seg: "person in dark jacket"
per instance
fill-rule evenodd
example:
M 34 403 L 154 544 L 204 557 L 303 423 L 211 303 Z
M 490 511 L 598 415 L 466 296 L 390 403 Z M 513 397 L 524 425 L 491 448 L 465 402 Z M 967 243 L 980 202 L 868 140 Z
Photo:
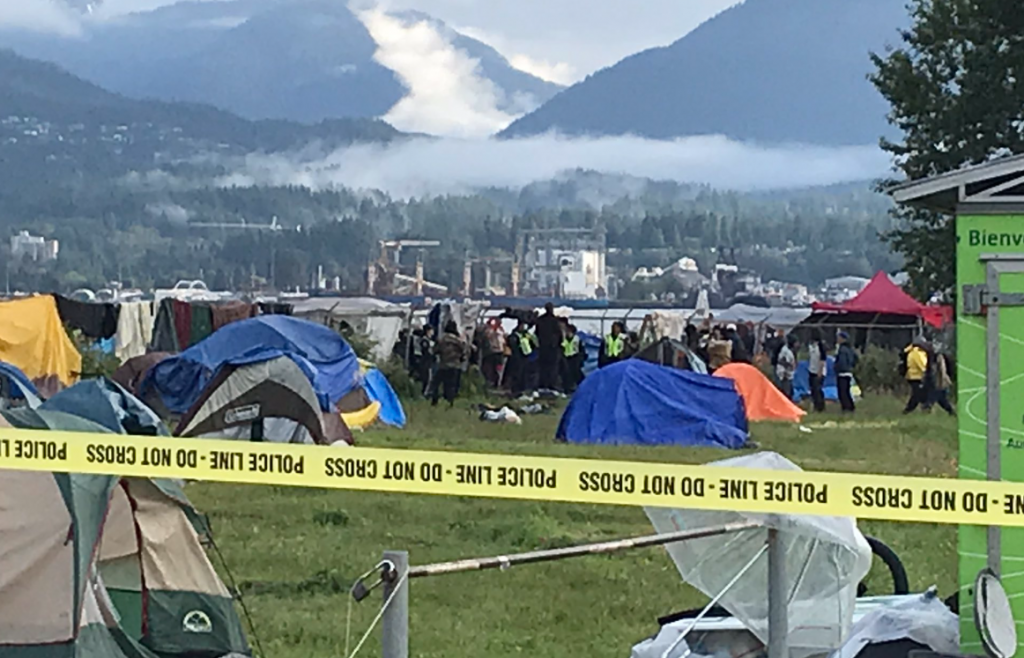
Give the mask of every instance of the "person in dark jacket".
M 538 344 L 538 352 L 537 363 L 539 379 L 539 388 L 553 390 L 557 389 L 559 385 L 559 376 L 561 368 L 563 331 L 562 324 L 554 312 L 554 305 L 549 301 L 545 306 L 545 313 L 536 319 L 535 332 Z
M 750 363 L 751 359 L 744 340 L 741 336 L 735 324 L 728 324 L 725 338 L 732 343 L 731 360 L 734 363 Z
M 469 356 L 469 349 L 466 342 L 459 334 L 457 324 L 453 321 L 449 321 L 445 326 L 443 334 L 435 346 L 435 351 L 438 361 L 436 380 L 432 388 L 431 397 L 432 406 L 437 406 L 442 389 L 444 397 L 451 407 L 458 395 L 461 383 L 461 375 Z
M 517 396 L 532 388 L 532 377 L 534 360 L 536 356 L 536 349 L 535 338 L 531 332 L 525 319 L 520 318 L 516 327 L 508 338 L 509 356 L 506 366 L 506 374 L 504 378 L 512 394 Z
M 838 396 L 842 411 L 848 413 L 854 412 L 856 408 L 852 395 L 853 372 L 860 358 L 849 343 L 849 335 L 845 332 L 839 332 L 837 336 L 838 347 L 835 362 L 836 377 Z

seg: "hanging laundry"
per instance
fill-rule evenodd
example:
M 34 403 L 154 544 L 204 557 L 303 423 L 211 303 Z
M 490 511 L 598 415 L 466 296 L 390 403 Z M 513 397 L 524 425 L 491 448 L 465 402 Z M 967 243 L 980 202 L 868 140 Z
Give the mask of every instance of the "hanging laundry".
M 174 300 L 165 297 L 160 303 L 153 326 L 153 335 L 151 341 L 152 350 L 160 352 L 173 353 L 181 352 L 181 345 L 178 340 L 174 311 Z
M 257 313 L 257 307 L 251 304 L 240 301 L 233 301 L 222 304 L 218 304 L 211 307 L 213 322 L 213 330 L 216 331 L 222 327 L 233 322 L 255 317 Z
M 58 311 L 62 322 L 69 327 L 77 330 L 87 337 L 95 339 L 104 339 L 113 337 L 117 330 L 119 309 L 114 304 L 85 302 L 74 300 L 58 295 L 54 295 Z
M 128 302 L 120 304 L 120 312 L 116 337 L 116 344 L 115 353 L 119 360 L 123 362 L 146 353 L 147 347 L 153 338 L 154 326 L 151 302 Z
M 185 349 L 192 345 L 191 336 L 191 324 L 192 308 L 189 303 L 177 300 L 173 300 L 173 319 L 178 343 L 181 349 Z
M 190 332 L 189 346 L 194 345 L 200 342 L 213 333 L 213 320 L 210 304 L 199 303 L 191 305 Z

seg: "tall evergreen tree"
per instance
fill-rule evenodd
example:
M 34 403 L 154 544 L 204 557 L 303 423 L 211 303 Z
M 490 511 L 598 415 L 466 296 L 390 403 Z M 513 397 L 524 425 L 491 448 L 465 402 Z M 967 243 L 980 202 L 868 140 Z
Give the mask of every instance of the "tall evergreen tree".
M 913 26 L 901 34 L 902 44 L 883 55 L 871 55 L 876 69 L 870 79 L 891 105 L 890 122 L 903 132 L 903 141 L 881 140 L 882 147 L 894 156 L 895 169 L 907 179 L 917 179 L 950 171 L 1008 153 L 1024 153 L 1024 14 L 1015 3 L 998 0 L 909 0 Z M 935 291 L 951 291 L 955 284 L 955 236 L 952 218 L 911 208 L 899 208 L 894 211 L 901 225 L 886 236 L 893 248 L 904 256 L 913 292 L 923 298 Z

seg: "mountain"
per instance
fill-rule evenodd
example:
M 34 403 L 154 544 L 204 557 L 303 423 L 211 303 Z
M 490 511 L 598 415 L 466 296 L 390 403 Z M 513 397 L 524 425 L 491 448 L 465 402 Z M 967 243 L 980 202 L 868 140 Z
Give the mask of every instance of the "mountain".
M 332 120 L 313 125 L 282 121 L 250 121 L 211 106 L 130 99 L 95 86 L 51 64 L 28 59 L 0 49 L 0 177 L 8 194 L 18 194 L 30 185 L 61 184 L 69 180 L 98 179 L 162 167 L 193 166 L 197 159 L 207 155 L 242 156 L 256 151 L 271 152 L 296 149 L 315 142 L 327 150 L 358 142 L 385 142 L 403 135 L 382 121 L 363 119 Z
M 132 97 L 210 104 L 250 119 L 284 119 L 310 123 L 338 117 L 372 118 L 384 116 L 408 91 L 395 73 L 373 59 L 378 46 L 362 21 L 339 0 L 229 0 L 221 2 L 183 2 L 110 20 L 83 20 L 85 36 L 65 39 L 18 32 L 0 33 L 0 42 L 27 56 L 57 63 L 72 72 L 105 88 Z M 405 14 L 403 21 L 428 21 L 451 44 L 480 60 L 480 70 L 503 92 L 509 106 L 520 102 L 519 114 L 540 105 L 561 88 L 514 69 L 495 49 L 455 32 L 442 23 L 422 14 Z
M 879 52 L 899 39 L 898 29 L 910 24 L 904 4 L 898 0 L 748 0 L 715 16 L 675 43 L 635 54 L 565 90 L 536 111 L 517 120 L 501 134 L 507 138 L 555 131 L 572 135 L 610 135 L 633 134 L 659 139 L 700 134 L 723 134 L 734 139 L 770 143 L 802 143 L 826 145 L 872 145 L 889 130 L 886 120 L 887 105 L 866 78 L 871 68 L 868 51 Z

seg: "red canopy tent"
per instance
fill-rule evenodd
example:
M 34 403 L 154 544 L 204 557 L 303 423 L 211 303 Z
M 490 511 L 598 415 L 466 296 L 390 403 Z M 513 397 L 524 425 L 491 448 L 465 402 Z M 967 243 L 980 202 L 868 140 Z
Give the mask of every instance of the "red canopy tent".
M 952 308 L 947 306 L 931 306 L 922 304 L 910 296 L 894 283 L 885 272 L 879 272 L 874 277 L 856 297 L 841 304 L 813 303 L 812 310 L 816 312 L 837 313 L 865 313 L 910 316 L 916 317 L 937 328 L 941 328 L 950 322 L 953 316 Z

